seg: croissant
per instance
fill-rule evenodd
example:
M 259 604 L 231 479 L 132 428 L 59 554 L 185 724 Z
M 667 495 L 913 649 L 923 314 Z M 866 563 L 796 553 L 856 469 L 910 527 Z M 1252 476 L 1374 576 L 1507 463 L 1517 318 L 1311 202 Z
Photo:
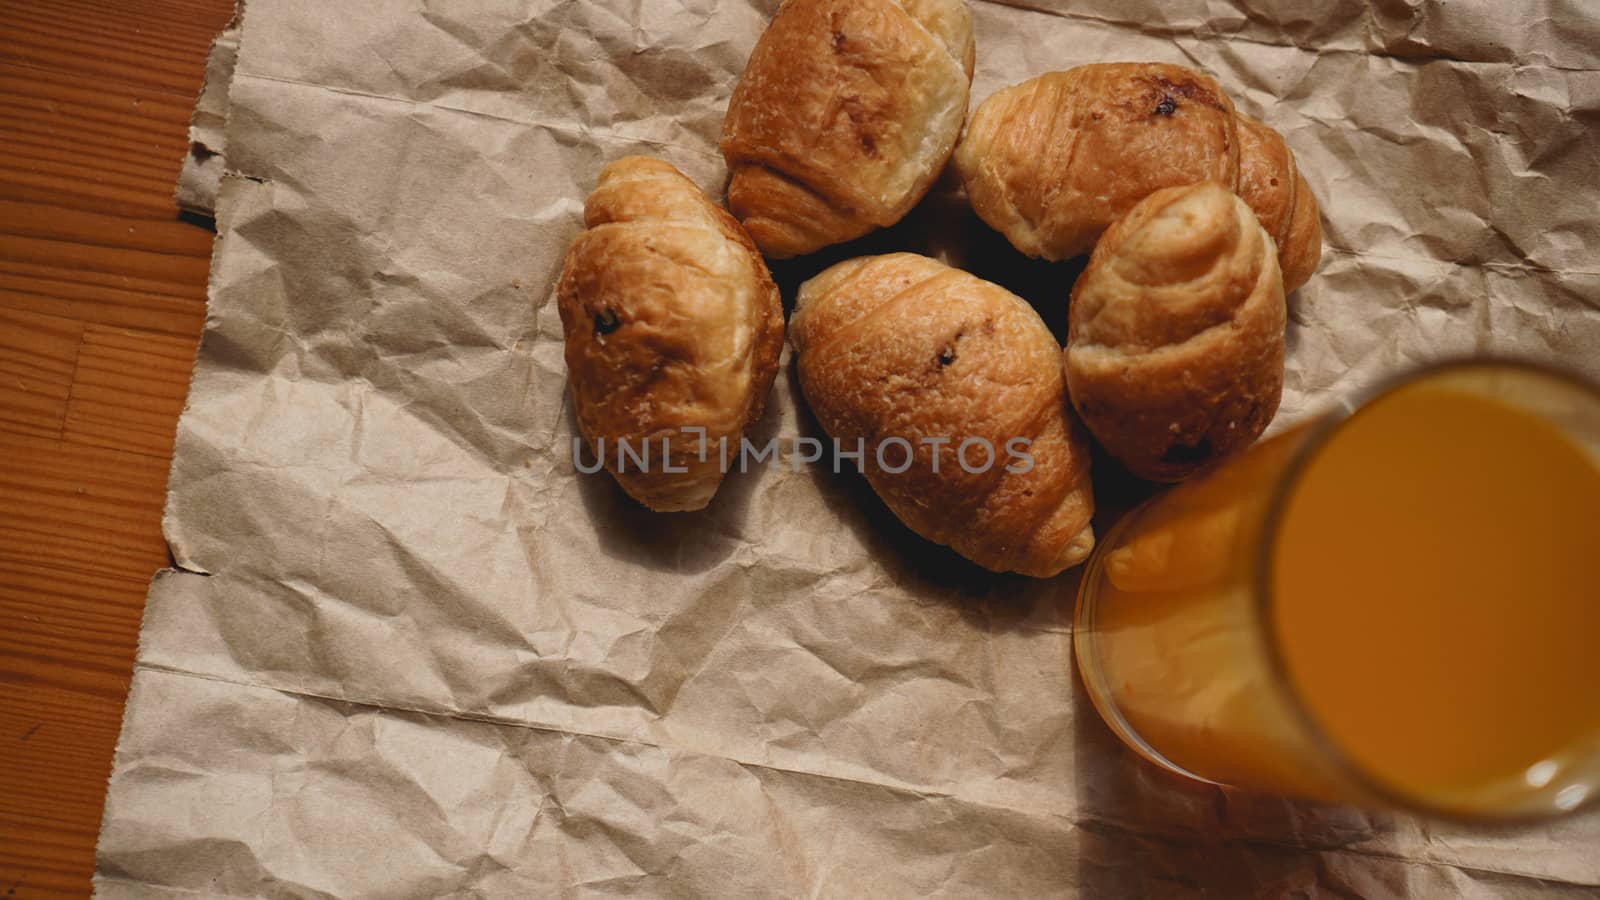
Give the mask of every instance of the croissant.
M 1276 131 L 1248 116 L 1239 114 L 1239 129 L 1241 162 L 1237 193 L 1252 209 L 1273 240 L 1277 250 L 1286 294 L 1308 281 L 1320 261 L 1322 236 L 1319 208 L 1309 186 L 1299 171 L 1291 149 Z
M 801 255 L 896 223 L 924 196 L 949 159 L 965 116 L 974 61 L 971 15 L 962 0 L 785 0 L 756 46 L 730 100 L 720 146 L 731 172 L 727 203 L 765 254 L 776 259 Z
M 1257 121 L 1241 116 L 1213 78 L 1185 67 L 1156 63 L 1115 63 L 1087 65 L 1047 74 L 997 92 L 978 107 L 953 158 L 975 212 L 1025 254 L 1055 261 L 1088 253 L 1109 225 L 1155 189 L 1212 180 L 1241 193 L 1267 225 L 1283 257 L 1294 264 L 1284 272 L 1290 291 L 1309 278 L 1320 256 L 1321 233 L 1317 206 L 1282 137 Z
M 1249 444 L 1262 433 L 1278 408 L 1283 382 L 1286 312 L 1282 281 L 1273 242 L 1248 205 L 1221 185 L 1210 182 L 1159 190 L 1142 200 L 1106 231 L 1073 289 L 1069 314 L 1069 341 L 1063 360 L 1072 404 L 1104 449 L 1135 475 L 1156 481 L 1174 481 Z
M 606 165 L 585 205 L 585 230 L 571 244 L 557 288 L 557 303 L 564 331 L 565 353 L 579 429 L 627 494 L 658 512 L 692 510 L 706 507 L 721 482 L 723 441 L 737 442 L 746 427 L 760 418 L 777 370 L 783 325 L 780 295 L 757 249 L 737 223 L 670 163 L 632 156 Z
M 865 478 L 896 516 L 913 531 L 989 569 L 1047 578 L 1085 559 L 1094 545 L 1087 438 L 1068 407 L 1056 340 L 1031 306 L 1002 288 L 923 256 L 903 253 L 846 260 L 801 285 L 790 331 L 803 396 L 824 429 L 848 452 L 860 451 Z

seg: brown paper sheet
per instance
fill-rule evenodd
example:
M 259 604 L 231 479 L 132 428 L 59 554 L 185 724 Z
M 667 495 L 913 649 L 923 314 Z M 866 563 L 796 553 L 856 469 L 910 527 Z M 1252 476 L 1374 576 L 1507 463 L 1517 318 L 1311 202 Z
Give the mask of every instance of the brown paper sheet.
M 241 10 L 236 6 L 235 15 L 214 40 L 208 52 L 205 78 L 192 115 L 189 131 L 189 145 L 182 163 L 173 198 L 180 209 L 207 217 L 214 217 L 220 184 L 225 170 L 226 136 L 225 132 L 228 104 L 228 91 L 232 81 L 239 43 Z
M 729 92 L 776 0 L 403 0 L 335 5 L 316 0 L 250 0 L 231 88 L 210 313 L 173 467 L 166 531 L 179 567 L 154 581 L 97 856 L 102 897 L 256 896 L 1107 897 L 1593 897 L 1600 884 L 1600 814 L 1534 827 L 1483 829 L 1311 806 L 1172 782 L 1119 749 L 1075 685 L 1067 648 L 1074 576 L 1044 582 L 986 574 L 905 532 L 856 477 L 780 461 L 731 476 L 706 512 L 662 518 L 628 501 L 608 478 L 575 473 L 553 282 L 600 165 L 629 152 L 661 155 L 716 192 L 726 176 L 715 142 Z M 1283 426 L 1417 361 L 1470 352 L 1522 353 L 1600 376 L 1599 220 L 1600 19 L 1576 2 L 1389 4 L 1303 0 L 1081 0 L 1008 5 L 978 0 L 976 102 L 1003 85 L 1048 70 L 1096 60 L 1153 59 L 1203 66 L 1291 142 L 1324 207 L 1328 247 L 1320 274 L 1293 298 Z M 918 245 L 1022 291 L 1058 324 L 1074 266 L 1021 262 L 944 192 L 891 233 L 778 270 L 786 284 L 847 253 Z M 757 437 L 816 434 L 786 363 Z

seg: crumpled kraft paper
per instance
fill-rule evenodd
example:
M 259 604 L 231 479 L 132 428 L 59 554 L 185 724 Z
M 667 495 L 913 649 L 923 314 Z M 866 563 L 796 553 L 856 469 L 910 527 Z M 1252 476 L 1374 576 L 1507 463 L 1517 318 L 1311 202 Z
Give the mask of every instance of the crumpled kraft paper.
M 238 0 L 234 16 L 214 40 L 207 54 L 205 78 L 191 117 L 188 148 L 182 162 L 174 194 L 175 203 L 185 211 L 208 217 L 214 216 L 221 179 L 224 173 L 226 148 L 225 129 L 228 105 L 228 92 L 233 76 L 238 50 L 242 0 Z
M 907 533 L 855 475 L 795 465 L 789 438 L 817 434 L 787 361 L 755 439 L 783 438 L 779 461 L 730 476 L 708 511 L 662 517 L 631 503 L 606 476 L 576 473 L 553 283 L 600 165 L 629 152 L 661 155 L 716 193 L 726 177 L 715 143 L 728 95 L 775 0 L 404 0 L 334 5 L 315 0 L 250 0 L 231 90 L 209 317 L 174 463 L 165 527 L 178 567 L 154 580 L 99 847 L 96 885 L 101 896 L 1261 897 L 1592 897 L 1600 886 L 1600 815 L 1490 830 L 1301 804 L 1173 781 L 1118 747 L 1077 687 L 1068 652 L 1075 575 L 1044 582 L 988 574 Z M 1278 429 L 1416 362 L 1477 351 L 1523 354 L 1600 376 L 1600 222 L 1594 214 L 1600 177 L 1600 19 L 1574 2 L 1409 4 L 1085 0 L 1009 5 L 977 0 L 977 102 L 1001 86 L 1053 68 L 1109 59 L 1160 59 L 1209 69 L 1248 110 L 1285 132 L 1324 208 L 1327 244 L 1321 272 L 1292 298 L 1287 389 Z M 834 258 L 900 246 L 933 251 L 1023 293 L 1059 327 L 1075 265 L 1020 261 L 945 186 L 893 231 L 776 269 L 786 288 Z

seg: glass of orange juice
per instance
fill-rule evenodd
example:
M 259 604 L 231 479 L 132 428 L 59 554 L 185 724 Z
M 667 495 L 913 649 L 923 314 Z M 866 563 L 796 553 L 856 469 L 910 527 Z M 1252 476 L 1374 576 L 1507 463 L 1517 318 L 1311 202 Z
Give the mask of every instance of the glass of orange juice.
M 1074 628 L 1075 652 L 1088 694 L 1112 730 L 1150 762 L 1192 778 L 1335 803 L 1400 808 L 1465 819 L 1520 819 L 1570 811 L 1600 792 L 1600 391 L 1573 376 L 1522 362 L 1471 362 L 1439 365 L 1389 385 L 1365 399 L 1253 446 L 1234 459 L 1155 498 L 1117 522 L 1096 550 L 1081 582 Z

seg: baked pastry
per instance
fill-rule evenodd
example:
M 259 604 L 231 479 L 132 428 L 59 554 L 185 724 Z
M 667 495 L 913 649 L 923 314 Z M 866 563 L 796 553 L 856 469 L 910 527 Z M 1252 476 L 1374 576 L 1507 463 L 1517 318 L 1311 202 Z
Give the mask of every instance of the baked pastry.
M 1308 281 L 1320 262 L 1322 235 L 1319 208 L 1309 186 L 1299 171 L 1291 149 L 1276 131 L 1248 116 L 1239 114 L 1240 175 L 1236 191 L 1252 209 L 1275 243 L 1286 294 Z
M 1247 204 L 1214 181 L 1155 191 L 1107 230 L 1074 287 L 1069 314 L 1069 342 L 1063 358 L 1072 404 L 1105 450 L 1137 476 L 1158 481 L 1176 481 L 1250 443 L 1261 434 L 1277 410 L 1283 383 L 1286 313 L 1282 281 L 1273 242 Z
M 721 149 L 731 171 L 727 203 L 767 257 L 783 258 L 806 254 L 896 223 L 924 196 L 949 159 L 965 116 L 974 61 L 971 15 L 962 0 L 785 0 L 755 47 L 743 75 L 734 90 L 724 122 Z
M 989 569 L 1047 578 L 1083 560 L 1093 547 L 1089 445 L 1066 400 L 1056 340 L 1031 306 L 1002 288 L 923 256 L 901 253 L 846 260 L 801 285 L 790 329 L 803 395 L 821 425 L 846 452 L 861 450 L 864 476 L 885 503 L 910 529 Z
M 744 429 L 760 417 L 776 373 L 782 342 L 783 320 L 779 293 L 758 251 L 738 223 L 673 166 L 650 158 L 628 157 L 606 165 L 585 205 L 585 229 L 571 245 L 557 288 L 557 303 L 564 330 L 566 360 L 579 429 L 627 493 L 654 511 L 690 511 L 707 506 L 722 479 L 721 441 L 730 441 L 736 450 Z
M 1238 121 L 1233 105 L 1213 78 L 1183 67 L 1156 63 L 1091 64 L 1049 73 L 999 91 L 979 106 L 955 155 L 955 163 L 976 213 L 1026 254 L 1056 261 L 1088 253 L 1106 227 L 1147 195 L 1160 188 L 1208 180 L 1234 185 L 1239 171 Z
M 1185 67 L 1156 63 L 1108 63 L 1049 73 L 997 92 L 978 107 L 953 158 L 975 212 L 1025 254 L 1053 261 L 1089 253 L 1105 228 L 1154 190 L 1212 180 L 1237 191 L 1255 208 L 1292 266 L 1285 271 L 1290 291 L 1309 277 L 1321 253 L 1318 209 L 1282 137 L 1257 121 L 1239 115 L 1215 79 Z

